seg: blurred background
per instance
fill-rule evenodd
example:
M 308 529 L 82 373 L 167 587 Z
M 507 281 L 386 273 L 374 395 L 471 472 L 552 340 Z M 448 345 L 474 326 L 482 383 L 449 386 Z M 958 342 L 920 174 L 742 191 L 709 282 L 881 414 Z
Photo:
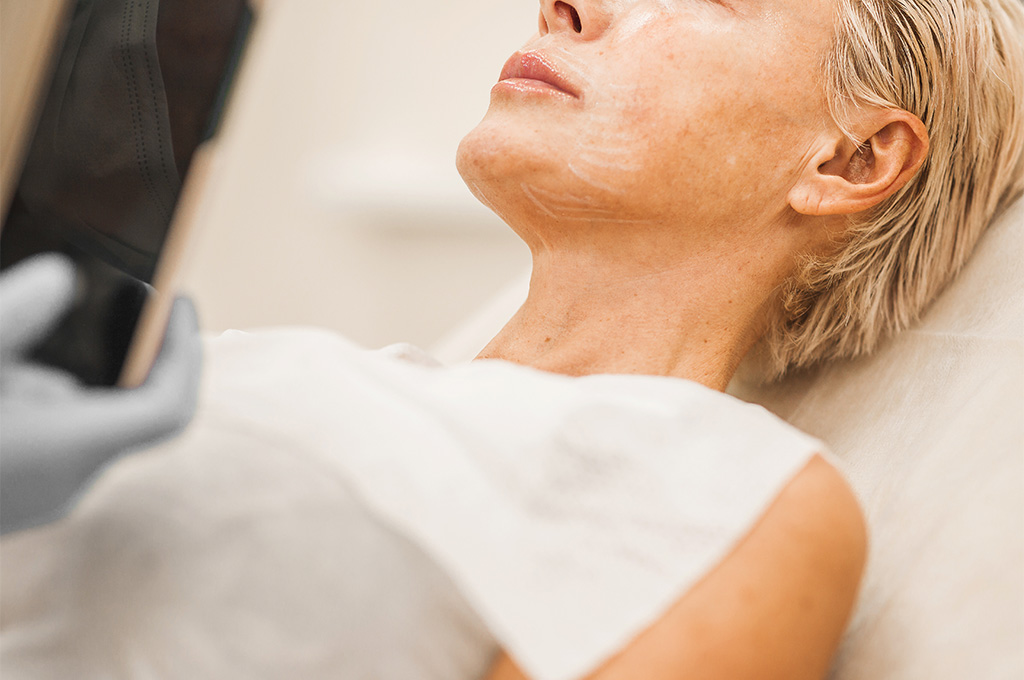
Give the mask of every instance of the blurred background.
M 458 141 L 482 118 L 504 61 L 536 31 L 537 2 L 530 0 L 446 0 L 442 4 L 410 0 L 384 3 L 343 0 L 264 0 L 213 152 L 208 182 L 189 188 L 197 202 L 192 250 L 184 271 L 184 291 L 196 300 L 205 332 L 286 324 L 308 324 L 331 328 L 370 348 L 404 340 L 428 348 L 530 265 L 528 251 L 503 223 L 476 202 L 456 173 L 454 161 Z

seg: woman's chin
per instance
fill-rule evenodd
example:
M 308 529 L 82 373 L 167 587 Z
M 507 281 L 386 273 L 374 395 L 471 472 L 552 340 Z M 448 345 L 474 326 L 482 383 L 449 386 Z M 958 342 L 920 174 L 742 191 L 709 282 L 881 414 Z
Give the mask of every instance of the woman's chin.
M 515 144 L 508 137 L 507 131 L 501 126 L 496 125 L 485 119 L 462 139 L 459 145 L 456 157 L 457 167 L 464 180 L 468 183 L 474 182 L 491 181 L 507 174 L 512 169 L 514 157 L 518 155 L 514 150 Z
M 465 181 L 490 181 L 494 180 L 519 183 L 529 178 L 549 175 L 559 164 L 559 160 L 565 158 L 568 152 L 563 135 L 557 135 L 554 121 L 538 121 L 520 111 L 510 111 L 492 106 L 482 121 L 462 139 L 457 152 L 457 166 Z

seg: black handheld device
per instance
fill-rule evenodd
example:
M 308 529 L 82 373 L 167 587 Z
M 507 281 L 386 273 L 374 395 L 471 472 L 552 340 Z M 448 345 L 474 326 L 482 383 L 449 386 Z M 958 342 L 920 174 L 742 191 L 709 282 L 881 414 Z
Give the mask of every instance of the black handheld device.
M 179 266 L 181 250 L 176 234 L 182 187 L 200 147 L 217 132 L 254 18 L 246 0 L 78 0 L 73 3 L 17 187 L 0 234 L 0 270 L 40 252 L 59 251 L 73 258 L 80 278 L 75 303 L 58 328 L 35 352 L 38 360 L 70 371 L 86 384 L 134 386 L 144 379 L 159 347 L 174 291 L 167 290 L 168 270 Z

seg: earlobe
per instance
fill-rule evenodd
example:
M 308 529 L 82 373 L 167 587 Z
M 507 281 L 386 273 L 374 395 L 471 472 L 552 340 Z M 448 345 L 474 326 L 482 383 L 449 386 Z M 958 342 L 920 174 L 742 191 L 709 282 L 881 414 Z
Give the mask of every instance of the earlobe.
M 820 141 L 818 151 L 809 158 L 798 180 L 788 195 L 790 206 L 800 214 L 817 216 L 853 214 L 872 208 L 896 193 L 914 177 L 926 158 L 929 144 L 927 131 L 920 119 L 905 111 L 893 109 L 871 111 L 859 127 L 866 128 L 865 142 L 858 145 L 837 130 Z

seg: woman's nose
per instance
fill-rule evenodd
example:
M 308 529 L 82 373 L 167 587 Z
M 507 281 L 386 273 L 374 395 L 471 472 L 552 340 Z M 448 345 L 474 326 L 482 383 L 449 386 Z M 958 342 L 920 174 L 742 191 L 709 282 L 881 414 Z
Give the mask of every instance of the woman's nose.
M 540 34 L 563 32 L 571 32 L 586 40 L 596 39 L 605 33 L 613 21 L 613 13 L 608 6 L 610 3 L 599 0 L 540 0 Z

